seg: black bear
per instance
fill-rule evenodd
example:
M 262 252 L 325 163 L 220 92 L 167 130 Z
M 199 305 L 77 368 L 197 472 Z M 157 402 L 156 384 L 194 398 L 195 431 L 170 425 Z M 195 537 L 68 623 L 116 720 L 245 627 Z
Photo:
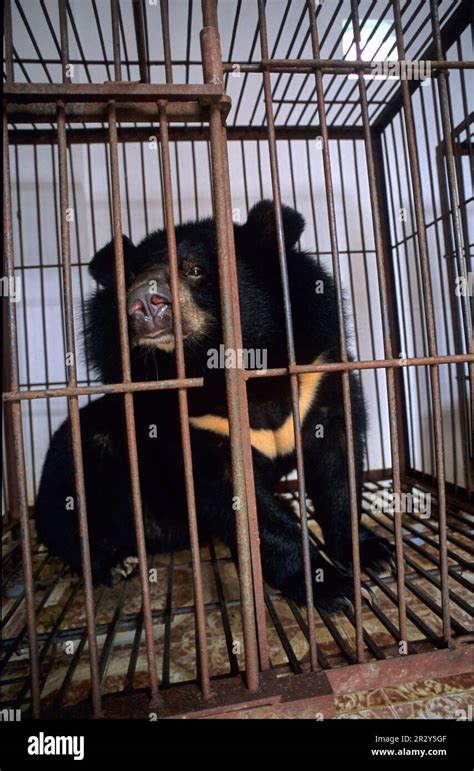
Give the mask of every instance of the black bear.
M 222 345 L 215 225 L 211 218 L 176 226 L 180 300 L 187 377 L 204 377 L 204 387 L 188 389 L 195 490 L 200 538 L 220 537 L 236 555 L 235 513 L 233 509 L 224 367 L 215 367 L 215 355 Z M 299 397 L 307 492 L 322 528 L 328 560 L 311 544 L 312 571 L 322 568 L 323 581 L 314 581 L 315 606 L 333 611 L 353 596 L 351 568 L 351 534 L 341 374 L 306 373 L 299 376 Z M 276 483 L 295 468 L 293 425 L 288 377 L 252 378 L 248 383 L 249 412 L 263 574 L 266 582 L 300 605 L 305 603 L 301 532 L 290 505 L 275 494 Z M 109 583 L 132 571 L 136 558 L 136 546 L 121 395 L 105 395 L 80 410 L 93 581 Z M 189 541 L 177 393 L 174 389 L 135 393 L 134 397 L 135 419 L 147 551 L 151 553 L 185 547 Z M 252 208 L 244 225 L 234 225 L 244 351 L 264 351 L 267 367 L 287 367 L 287 346 L 273 202 L 263 200 Z M 123 236 L 132 377 L 137 381 L 174 378 L 176 373 L 166 230 L 148 235 L 137 247 Z M 297 363 L 340 360 L 336 298 L 332 278 L 311 256 L 295 247 L 305 227 L 301 214 L 286 206 L 282 210 Z M 77 513 L 65 504 L 76 496 L 68 420 L 55 433 L 46 458 L 35 509 L 38 539 L 79 573 L 81 568 Z M 94 255 L 89 270 L 99 286 L 86 306 L 85 347 L 90 364 L 105 383 L 122 381 L 114 265 L 113 241 Z M 359 377 L 350 374 L 358 493 L 361 497 L 366 416 Z M 361 536 L 361 564 L 376 566 L 385 554 L 383 545 L 366 531 Z

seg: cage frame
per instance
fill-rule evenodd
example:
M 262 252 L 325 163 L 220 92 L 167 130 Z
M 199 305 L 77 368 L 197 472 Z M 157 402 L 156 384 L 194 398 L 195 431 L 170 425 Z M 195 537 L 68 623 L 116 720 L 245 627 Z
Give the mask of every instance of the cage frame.
M 239 64 L 242 72 L 261 72 L 268 124 L 263 127 L 225 125 L 230 103 L 223 80 L 234 64 L 222 61 L 215 0 L 202 0 L 201 52 L 204 84 L 183 86 L 172 83 L 168 2 L 161 0 L 166 71 L 166 84 L 150 84 L 142 4 L 132 0 L 141 83 L 122 82 L 117 0 L 111 2 L 114 49 L 114 81 L 102 84 L 71 84 L 68 80 L 67 0 L 59 0 L 63 83 L 14 83 L 10 0 L 5 5 L 6 81 L 4 91 L 4 231 L 6 276 L 15 278 L 10 186 L 9 147 L 18 144 L 58 144 L 61 209 L 61 247 L 67 350 L 75 353 L 69 225 L 65 216 L 70 188 L 67 166 L 68 143 L 107 142 L 110 150 L 116 274 L 123 376 L 121 383 L 79 386 L 73 364 L 66 387 L 20 390 L 17 333 L 14 303 L 9 302 L 3 342 L 8 353 L 4 375 L 4 397 L 7 434 L 6 461 L 8 472 L 9 527 L 20 527 L 31 674 L 31 716 L 37 718 L 41 710 L 41 683 L 21 411 L 23 400 L 68 397 L 83 549 L 83 566 L 91 683 L 91 703 L 93 716 L 126 716 L 134 704 L 145 713 L 158 709 L 165 716 L 215 716 L 257 707 L 269 707 L 284 715 L 307 705 L 334 714 L 334 695 L 353 685 L 402 682 L 415 674 L 467 672 L 470 636 L 453 634 L 449 608 L 446 507 L 452 505 L 474 514 L 472 489 L 464 492 L 445 482 L 439 365 L 470 365 L 471 391 L 474 380 L 474 352 L 463 354 L 438 355 L 432 303 L 429 288 L 426 315 L 430 354 L 401 360 L 386 186 L 381 135 L 396 115 L 403 113 L 407 130 L 421 266 L 428 288 L 430 275 L 411 101 L 419 81 L 404 81 L 373 124 L 369 119 L 364 75 L 370 65 L 361 58 L 358 2 L 351 0 L 357 57 L 355 61 L 320 59 L 315 0 L 307 2 L 313 53 L 311 60 L 272 59 L 268 50 L 265 2 L 258 0 L 261 62 Z M 207 139 L 210 143 L 213 173 L 213 194 L 218 248 L 224 342 L 232 350 L 242 345 L 232 220 L 227 143 L 252 138 L 268 141 L 288 336 L 289 367 L 262 373 L 226 369 L 234 492 L 244 503 L 237 516 L 239 566 L 246 659 L 245 677 L 211 679 L 209 675 L 187 405 L 187 388 L 202 387 L 202 378 L 186 378 L 179 310 L 169 140 Z M 312 608 L 306 504 L 298 395 L 298 373 L 341 371 L 343 377 L 351 501 L 355 602 L 356 663 L 341 669 L 322 671 L 309 610 L 307 617 L 309 664 L 298 678 L 283 677 L 270 668 L 266 636 L 265 603 L 258 547 L 258 530 L 245 382 L 254 377 L 286 376 L 290 377 L 297 463 L 299 501 L 308 608 Z M 392 456 L 392 467 L 372 476 L 376 481 L 393 472 L 393 491 L 399 493 L 414 483 L 437 493 L 440 543 L 440 570 L 444 646 L 436 651 L 408 654 L 402 667 L 396 659 L 364 663 L 364 637 L 349 384 L 349 372 L 380 368 L 387 373 Z M 89 553 L 79 418 L 79 395 L 122 393 L 125 409 L 141 581 L 150 688 L 145 694 L 101 696 L 101 678 Z M 133 412 L 133 393 L 166 388 L 178 390 L 194 580 L 199 666 L 199 690 L 191 683 L 164 691 L 159 687 L 149 593 Z M 121 233 L 121 204 L 117 144 L 148 136 L 149 129 L 119 129 L 119 121 L 153 120 L 160 128 L 178 377 L 171 381 L 132 382 L 130 373 Z M 338 296 L 342 350 L 341 363 L 302 366 L 296 363 L 291 327 L 276 149 L 277 138 L 311 138 L 322 136 L 332 258 Z M 329 150 L 329 138 L 362 139 L 366 151 L 379 276 L 384 307 L 384 359 L 348 361 L 343 328 L 340 271 Z M 446 252 L 462 255 L 461 225 L 457 209 L 456 162 L 449 111 L 447 78 L 451 68 L 473 68 L 473 62 L 445 60 L 444 53 L 470 21 L 468 3 L 462 2 L 441 30 L 435 0 L 430 0 L 433 41 L 422 56 L 437 74 L 445 141 L 438 149 L 439 164 L 446 163 L 445 213 L 454 217 L 454 245 L 446 242 Z M 433 397 L 437 474 L 429 477 L 410 467 L 403 367 L 429 367 Z M 271 72 L 303 72 L 314 76 L 321 125 L 296 129 L 274 126 Z M 327 126 L 322 73 L 357 73 L 363 126 Z M 406 640 L 405 565 L 401 513 L 397 507 L 394 518 L 400 641 Z M 400 1 L 393 0 L 399 62 L 405 59 Z M 57 123 L 57 129 L 25 130 L 7 128 L 10 123 Z M 65 124 L 75 120 L 107 123 L 104 129 L 70 129 Z M 169 126 L 173 121 L 186 122 L 202 121 L 203 127 Z M 89 714 L 88 704 L 69 710 L 74 715 Z

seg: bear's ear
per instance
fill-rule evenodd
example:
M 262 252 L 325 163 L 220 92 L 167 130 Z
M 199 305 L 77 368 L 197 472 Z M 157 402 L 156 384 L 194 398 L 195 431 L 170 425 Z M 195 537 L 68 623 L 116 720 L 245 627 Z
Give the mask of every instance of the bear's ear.
M 113 285 L 115 278 L 115 262 L 114 239 L 95 254 L 89 265 L 89 272 L 93 279 L 102 286 L 107 288 Z M 132 273 L 133 257 L 136 255 L 137 249 L 129 238 L 123 235 L 122 238 L 124 261 L 126 275 L 128 276 Z
M 263 200 L 252 207 L 248 215 L 247 221 L 244 226 L 247 236 L 255 244 L 266 249 L 269 248 L 273 250 L 277 248 L 276 222 L 275 217 L 275 209 L 273 201 L 267 200 Z M 300 238 L 305 226 L 305 221 L 302 215 L 294 209 L 285 205 L 281 205 L 285 245 L 287 250 L 292 248 Z

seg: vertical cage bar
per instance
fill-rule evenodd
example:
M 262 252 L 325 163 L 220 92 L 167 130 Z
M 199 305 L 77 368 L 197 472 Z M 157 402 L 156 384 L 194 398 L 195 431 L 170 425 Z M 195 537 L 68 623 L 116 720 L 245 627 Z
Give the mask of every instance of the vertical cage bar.
M 440 192 L 440 200 L 443 236 L 447 259 L 446 271 L 453 288 L 458 276 L 449 220 L 449 198 L 443 150 L 443 144 L 439 144 L 436 150 L 436 162 Z M 469 396 L 464 392 L 465 364 L 457 364 L 455 370 L 455 378 L 458 382 L 459 405 L 463 439 L 463 462 L 468 494 L 472 495 L 474 483 L 470 460 L 470 444 L 472 440 L 469 430 Z M 449 307 L 453 323 L 453 334 L 455 350 L 463 351 L 465 345 L 472 348 L 472 333 L 468 338 L 468 327 L 470 323 L 470 312 L 468 303 L 463 302 L 464 298 L 460 298 L 462 305 L 460 314 L 454 292 L 450 291 L 449 296 L 450 303 Z M 470 388 L 473 393 L 474 374 L 470 368 Z M 464 243 L 470 243 L 467 238 Z
M 241 410 L 242 450 L 245 473 L 249 535 L 258 643 L 261 670 L 267 670 L 270 666 L 267 638 L 265 602 L 259 542 L 257 508 L 253 470 L 253 462 L 250 433 L 247 392 L 246 384 L 243 372 L 239 368 L 238 376 Z M 223 83 L 222 57 L 215 0 L 203 3 L 203 23 L 208 23 L 208 28 L 202 34 L 202 41 L 204 76 L 206 82 Z M 223 174 L 222 180 L 225 198 L 228 246 L 230 254 L 235 254 L 234 231 L 228 158 L 227 153 L 227 134 L 225 124 L 221 119 Z M 236 350 L 241 350 L 243 346 L 240 313 L 236 259 L 231 259 L 229 265 Z
M 259 685 L 259 654 L 253 580 L 255 569 L 253 558 L 252 541 L 255 535 L 256 515 L 248 511 L 253 502 L 248 497 L 248 486 L 252 468 L 251 454 L 245 451 L 246 444 L 250 449 L 250 440 L 244 378 L 240 357 L 237 368 L 226 368 L 225 377 L 228 414 L 229 418 L 233 489 L 239 503 L 236 513 L 236 531 L 245 651 L 247 687 L 253 692 Z M 210 105 L 210 134 L 213 201 L 217 239 L 219 280 L 224 344 L 226 349 L 237 350 L 240 332 L 239 304 L 234 245 L 231 239 L 229 214 L 230 198 L 227 148 L 223 141 L 223 123 L 219 105 Z M 222 59 L 217 24 L 216 0 L 202 0 L 203 28 L 201 32 L 201 46 L 204 81 L 223 85 Z M 265 641 L 260 651 L 263 656 L 263 665 L 268 666 Z M 262 598 L 260 594 L 257 599 L 259 609 Z M 257 594 L 263 588 L 257 585 Z M 255 516 L 253 527 L 250 523 Z
M 185 477 L 186 496 L 187 502 L 195 601 L 195 611 L 199 660 L 199 676 L 203 694 L 206 699 L 210 697 L 209 664 L 206 631 L 206 622 L 203 592 L 197 517 L 193 473 L 188 404 L 186 389 L 179 388 L 178 393 L 180 421 Z M 179 283 L 173 203 L 173 197 L 166 103 L 160 101 L 159 108 L 160 137 L 162 150 L 163 180 L 165 203 L 165 224 L 167 237 L 173 317 L 177 370 L 178 378 L 185 378 L 185 367 L 181 313 L 179 298 Z
M 251 548 L 257 630 L 261 670 L 266 670 L 270 668 L 269 654 L 267 642 L 267 633 L 264 590 L 259 543 L 259 535 L 252 452 L 250 437 L 250 429 L 247 390 L 244 378 L 240 376 L 239 382 L 242 404 L 243 453 L 246 472 L 246 484 L 250 542 Z M 235 287 L 234 308 L 234 320 L 237 349 L 243 349 L 238 288 L 237 266 L 235 260 L 230 265 L 232 286 Z M 224 168 L 224 183 L 225 187 L 229 245 L 230 253 L 235 254 L 234 232 L 232 214 L 231 192 L 228 162 Z M 227 149 L 227 138 L 225 125 L 222 125 L 222 150 L 224 157 Z
M 364 194 L 361 185 L 360 163 L 357 152 L 358 144 L 357 140 L 352 140 L 356 193 L 355 197 L 361 238 L 361 253 L 363 264 L 364 284 L 369 310 L 370 352 L 370 358 L 375 357 L 377 349 L 377 336 L 374 326 L 374 306 L 372 302 L 372 292 L 369 279 L 370 267 L 368 263 L 369 257 L 373 250 L 367 248 L 365 229 L 365 223 L 362 212 L 365 208 Z M 378 429 L 381 455 L 381 463 L 383 469 L 387 468 L 382 413 L 382 404 L 379 372 L 374 371 L 372 373 L 376 397 L 376 405 Z M 349 219 L 346 215 L 346 204 L 344 203 L 346 234 L 346 244 L 349 245 L 351 240 L 349 223 Z M 341 143 L 338 139 L 339 170 L 341 180 L 343 177 L 343 156 L 341 152 Z M 366 442 L 367 468 L 371 469 L 369 442 Z M 352 285 L 354 272 L 351 266 L 351 255 L 349 250 L 348 257 Z M 358 334 L 356 331 L 357 339 L 362 343 L 361 329 Z M 355 297 L 355 286 L 351 290 L 352 297 Z M 342 197 L 345 203 L 346 197 L 343 190 Z M 358 351 L 360 356 L 361 347 L 358 343 Z M 354 306 L 355 316 L 358 310 Z M 360 326 L 356 322 L 356 329 Z
M 29 646 L 31 693 L 31 707 L 33 718 L 40 717 L 40 688 L 37 634 L 31 546 L 24 452 L 21 401 L 12 402 L 11 414 L 15 470 L 18 482 L 18 507 L 20 522 L 20 532 L 25 592 L 26 614 Z M 11 195 L 11 186 L 7 113 L 5 107 L 3 119 L 3 236 L 5 270 L 10 287 L 15 282 Z M 8 350 L 9 366 L 12 390 L 19 391 L 18 346 L 15 304 L 10 297 L 8 304 L 9 345 Z
M 254 608 L 251 552 L 248 522 L 246 486 L 246 468 L 243 451 L 241 393 L 238 380 L 241 374 L 238 368 L 225 368 L 226 391 L 229 420 L 233 486 L 234 494 L 240 503 L 239 507 L 236 511 L 236 528 L 245 651 L 247 685 L 250 691 L 257 690 L 259 683 L 256 623 Z M 230 252 L 228 238 L 224 167 L 225 161 L 222 144 L 222 125 L 221 114 L 218 106 L 210 105 L 210 133 L 216 231 L 218 254 L 223 336 L 226 349 L 236 350 L 235 330 L 232 291 L 229 278 L 231 260 L 236 258 Z
M 468 271 L 466 255 L 469 248 L 468 240 L 465 245 L 465 254 L 463 249 L 462 226 L 460 218 L 456 179 L 456 166 L 453 145 L 448 81 L 449 73 L 445 70 L 441 70 L 437 76 L 439 98 L 447 172 L 449 197 L 453 229 L 455 253 L 455 259 L 459 274 L 463 276 L 467 285 L 467 275 Z M 439 17 L 439 0 L 430 0 L 431 20 L 436 57 L 440 61 L 445 59 L 443 50 Z M 474 352 L 474 341 L 472 333 L 472 320 L 467 298 L 464 299 L 465 310 L 464 315 L 467 333 L 467 342 L 470 352 Z M 469 378 L 471 394 L 471 403 L 474 396 L 474 366 L 471 362 L 469 366 Z M 459 367 L 459 388 L 464 389 L 462 374 Z M 470 488 L 469 469 L 469 462 L 466 463 L 469 489 Z M 464 403 L 464 394 L 460 393 L 460 401 Z M 468 138 L 468 148 L 470 143 Z
M 167 84 L 173 82 L 172 62 L 171 55 L 170 39 L 169 16 L 169 9 L 168 0 L 160 0 L 160 7 L 162 26 L 163 47 L 165 64 L 165 76 Z
M 141 82 L 146 83 L 150 80 L 147 60 L 145 30 L 145 21 L 142 0 L 133 0 L 133 12 L 135 32 L 139 65 L 140 78 Z
M 422 276 L 425 293 L 425 313 L 429 351 L 431 356 L 437 356 L 437 345 L 427 240 L 419 161 L 411 99 L 408 80 L 402 78 L 401 83 L 406 133 L 413 190 L 416 225 Z M 430 369 L 434 424 L 434 436 L 437 480 L 438 500 L 440 567 L 442 594 L 443 624 L 443 635 L 448 645 L 451 638 L 448 584 L 447 533 L 445 475 L 442 412 L 439 373 L 439 367 L 434 363 Z M 401 60 L 406 59 L 399 0 L 392 0 L 398 55 Z
M 323 77 L 321 70 L 316 70 L 315 75 L 318 110 L 322 136 L 323 162 L 331 253 L 337 300 L 341 360 L 347 363 L 348 357 L 343 309 L 343 301 L 340 264 L 331 164 L 324 92 Z M 344 413 L 347 438 L 348 479 L 350 495 L 350 504 L 354 585 L 354 599 L 357 657 L 360 662 L 363 657 L 363 639 L 360 554 L 356 483 L 350 384 L 350 374 L 346 371 L 342 373 Z M 308 2 L 312 48 L 314 58 L 320 59 L 320 47 L 314 1 Z
M 12 405 L 4 404 L 3 409 L 4 425 L 6 474 L 4 483 L 7 494 L 7 516 L 9 520 L 18 519 L 19 515 L 20 495 L 16 471 L 14 439 L 15 435 L 14 427 L 13 410 Z M 5 69 L 7 82 L 12 83 L 14 79 L 11 4 L 10 0 L 6 0 L 4 7 L 4 35 L 5 57 Z M 3 325 L 2 336 L 4 351 L 10 350 L 11 342 L 10 336 L 9 311 L 7 303 L 3 303 L 2 315 Z M 5 357 L 3 362 L 2 383 L 4 391 L 12 390 L 13 386 L 10 357 Z M 8 184 L 10 188 L 10 171 L 8 165 Z M 11 201 L 9 205 L 11 213 Z
M 14 82 L 13 53 L 12 24 L 11 5 L 11 0 L 5 0 L 3 15 L 4 19 L 4 35 L 5 57 L 5 66 L 6 80 L 9 84 Z
M 139 476 L 137 445 L 136 441 L 133 394 L 127 391 L 124 396 L 125 417 L 134 521 L 136 533 L 140 575 L 148 668 L 151 692 L 151 707 L 159 706 L 161 702 L 158 686 L 158 678 L 153 633 L 153 627 L 143 517 Z M 131 383 L 131 372 L 126 305 L 126 286 L 123 253 L 119 171 L 116 107 L 114 102 L 109 102 L 108 111 L 110 159 L 112 186 L 113 231 L 115 255 L 116 283 L 122 374 L 123 383 Z
M 269 154 L 276 227 L 278 254 L 282 281 L 288 358 L 290 366 L 296 363 L 293 333 L 291 318 L 291 306 L 284 240 L 280 189 L 272 99 L 272 92 L 270 74 L 268 70 L 263 70 L 264 97 L 267 121 L 267 139 L 269 147 Z M 313 611 L 314 601 L 307 515 L 306 494 L 299 408 L 299 391 L 297 375 L 291 374 L 290 381 L 298 486 L 298 501 L 300 512 L 301 532 L 309 638 L 310 660 L 312 669 L 316 669 L 318 664 Z M 259 32 L 262 58 L 268 59 L 268 43 L 264 0 L 259 0 L 258 6 L 259 14 Z
M 450 455 L 453 460 L 453 478 L 456 494 L 459 488 L 458 460 L 460 455 L 458 447 L 458 432 L 456 422 L 455 392 L 458 388 L 459 398 L 459 418 L 463 468 L 467 488 L 470 489 L 470 472 L 468 459 L 470 436 L 468 432 L 469 424 L 466 407 L 466 396 L 464 386 L 465 364 L 458 367 L 449 366 L 446 371 L 449 391 L 450 405 L 449 409 L 451 429 Z M 453 292 L 448 292 L 449 303 L 443 306 L 439 319 L 443 332 L 443 341 L 447 351 L 450 345 L 450 327 L 452 322 L 452 333 L 454 348 L 459 344 L 459 350 L 463 351 L 462 336 L 458 338 L 459 326 L 459 317 L 457 303 Z M 443 235 L 446 235 L 449 216 L 444 208 L 447 203 L 447 193 L 444 169 L 440 172 L 439 166 L 441 133 L 437 105 L 433 103 L 437 145 L 434 157 L 438 166 L 439 199 L 440 203 Z M 452 246 L 449 238 L 445 241 L 446 255 L 450 256 L 444 261 L 439 228 L 435 226 L 434 231 L 437 259 L 437 276 L 441 281 L 446 269 L 448 280 L 455 286 L 453 273 Z M 432 140 L 427 117 L 427 107 L 424 90 L 420 89 L 419 98 L 422 119 L 424 143 L 423 148 L 425 153 L 429 153 Z M 429 190 L 433 206 L 433 219 L 438 221 L 437 192 L 435 186 L 435 175 L 431 163 L 428 168 Z M 456 377 L 461 377 L 457 385 Z
M 59 0 L 58 5 L 60 32 L 60 46 L 61 54 L 62 74 L 63 82 L 71 82 L 71 78 L 67 73 L 67 69 L 69 62 L 69 45 L 67 19 L 67 0 Z
M 394 497 L 394 524 L 396 559 L 398 609 L 400 640 L 407 643 L 407 629 L 402 520 L 400 503 L 401 496 L 400 448 L 397 418 L 397 413 L 401 406 L 397 399 L 393 368 L 389 368 L 386 372 L 388 397 Z M 377 187 L 375 165 L 372 145 L 366 86 L 363 73 L 359 72 L 358 77 L 360 101 L 364 133 L 369 188 L 372 207 L 372 215 L 381 302 L 381 313 L 384 343 L 384 351 L 386 358 L 393 358 L 390 322 L 388 313 L 389 305 L 384 259 L 380 212 L 380 204 Z M 361 59 L 361 34 L 357 0 L 351 0 L 352 19 L 357 59 Z
M 213 27 L 217 32 L 218 30 L 217 0 L 202 0 L 202 5 L 203 27 Z
M 114 69 L 114 81 L 121 81 L 121 62 L 120 37 L 118 7 L 118 0 L 110 0 L 111 21 Z
M 95 631 L 94 603 L 88 527 L 80 425 L 79 402 L 77 396 L 69 396 L 68 401 L 75 482 L 78 513 L 87 626 L 91 677 L 91 690 L 94 713 L 99 716 L 101 709 L 100 680 L 99 674 L 97 641 Z M 69 201 L 67 167 L 67 145 L 64 103 L 59 102 L 57 113 L 60 207 L 61 257 L 63 272 L 63 282 L 66 352 L 70 359 L 67 369 L 67 387 L 77 387 L 77 382 L 72 275 L 69 221 L 68 217 Z
M 290 385 L 295 444 L 295 450 L 298 485 L 298 503 L 300 512 L 301 534 L 309 636 L 310 661 L 312 669 L 318 669 L 318 663 L 314 622 L 314 609 L 313 580 L 310 553 L 304 465 L 299 407 L 299 387 L 297 374 L 290 374 Z M 263 85 L 267 124 L 267 139 L 269 147 L 269 154 L 277 239 L 277 244 L 282 283 L 288 358 L 290 367 L 296 364 L 294 340 L 291 318 L 291 304 L 284 240 L 281 197 L 273 111 L 271 79 L 269 69 L 263 69 Z M 262 59 L 268 59 L 269 54 L 265 7 L 264 0 L 258 0 L 259 24 L 259 31 Z M 356 593 L 355 603 L 360 605 L 360 591 L 358 598 Z
M 9 521 L 19 520 L 20 493 L 16 469 L 14 440 L 15 434 L 12 405 L 3 403 L 2 407 L 4 423 L 3 427 L 5 446 L 5 475 L 3 479 L 3 485 L 7 495 L 6 515 Z M 3 328 L 2 332 L 3 350 L 8 351 L 11 345 L 8 304 L 3 302 L 2 314 Z M 13 390 L 13 384 L 10 358 L 5 356 L 3 360 L 2 385 L 4 391 Z M 7 269 L 4 274 L 7 275 Z
M 382 254 L 384 266 L 384 281 L 386 285 L 386 298 L 387 322 L 392 352 L 395 356 L 401 354 L 402 348 L 400 322 L 398 316 L 396 304 L 396 280 L 392 250 L 389 209 L 387 177 L 384 164 L 384 154 L 381 134 L 370 129 L 370 141 L 373 157 L 373 170 L 377 169 L 376 180 L 378 206 L 376 215 L 379 219 Z M 394 380 L 397 428 L 399 440 L 398 455 L 401 479 L 408 472 L 410 455 L 408 435 L 407 404 L 402 370 L 396 369 L 394 373 Z

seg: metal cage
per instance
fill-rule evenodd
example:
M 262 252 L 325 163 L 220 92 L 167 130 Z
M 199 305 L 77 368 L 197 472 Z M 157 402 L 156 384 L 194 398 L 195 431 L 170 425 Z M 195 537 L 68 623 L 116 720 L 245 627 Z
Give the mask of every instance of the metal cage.
M 2 709 L 21 709 L 26 715 L 165 716 L 231 716 L 252 708 L 254 715 L 333 715 L 335 695 L 380 683 L 389 684 L 441 672 L 467 672 L 471 628 L 473 479 L 472 216 L 472 97 L 471 4 L 462 0 L 324 0 L 232 0 L 188 2 L 133 0 L 6 0 L 4 22 L 4 295 L 4 480 Z M 121 233 L 167 226 L 174 309 L 179 313 L 174 223 L 212 210 L 216 220 L 224 344 L 231 349 L 242 347 L 232 222 L 263 195 L 274 199 L 288 341 L 288 367 L 264 372 L 226 369 L 234 493 L 244 502 L 237 514 L 239 580 L 228 552 L 219 542 L 199 547 L 186 393 L 203 382 L 186 376 L 182 334 L 177 324 L 177 379 L 131 382 Z M 354 608 L 332 615 L 313 609 L 308 543 L 322 539 L 306 500 L 298 399 L 298 373 L 340 371 L 343 379 L 352 526 L 355 599 Z M 308 610 L 287 602 L 262 582 L 246 391 L 248 378 L 286 375 L 291 383 L 297 464 L 296 477 L 281 481 L 281 496 L 291 497 L 301 528 Z M 99 394 L 123 394 L 140 575 L 116 589 L 92 586 L 78 407 Z M 149 557 L 145 549 L 132 395 L 145 389 L 178 389 L 191 545 L 189 552 Z M 282 198 L 304 210 L 308 224 L 307 246 L 331 266 L 338 296 L 342 354 L 340 363 L 303 366 L 296 361 L 291 328 L 281 209 Z M 73 576 L 36 541 L 30 518 L 39 470 L 52 430 L 68 412 L 71 426 L 85 580 Z M 114 237 L 123 381 L 105 386 L 95 382 L 79 356 L 80 301 L 88 294 L 86 263 L 111 233 Z M 363 522 L 393 540 L 395 557 L 389 573 L 364 575 L 370 596 L 361 587 L 349 379 L 349 370 L 358 372 L 369 392 L 370 411 Z M 351 296 L 354 360 L 349 360 L 341 303 L 344 290 Z M 16 302 L 14 286 L 33 303 Z M 406 494 L 416 501 L 412 510 L 402 507 Z M 429 495 L 432 516 L 423 512 Z

